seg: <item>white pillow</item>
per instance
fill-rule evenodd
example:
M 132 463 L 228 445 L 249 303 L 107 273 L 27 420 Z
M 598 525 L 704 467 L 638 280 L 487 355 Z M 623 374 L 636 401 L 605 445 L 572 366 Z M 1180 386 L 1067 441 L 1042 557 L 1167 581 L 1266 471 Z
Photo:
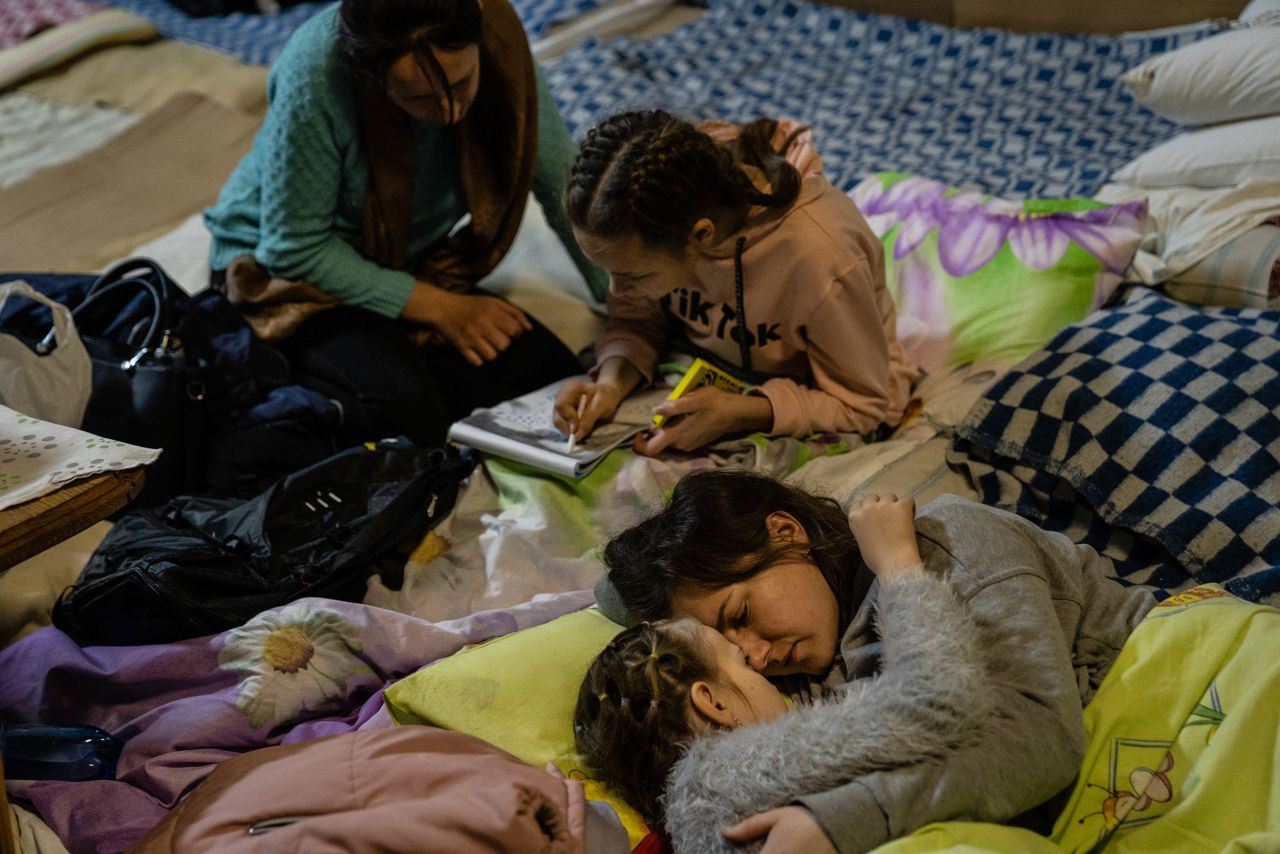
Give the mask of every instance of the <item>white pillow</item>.
M 1245 22 L 1249 22 L 1259 18 L 1265 15 L 1280 15 L 1280 0 L 1252 0 L 1240 14 L 1238 20 Z
M 1207 188 L 1230 187 L 1252 180 L 1280 181 L 1280 115 L 1198 129 L 1184 133 L 1155 147 L 1113 173 L 1112 181 L 1136 186 L 1153 187 L 1185 186 Z
M 1153 111 L 1176 121 L 1194 124 L 1207 124 L 1280 114 L 1280 27 L 1259 27 L 1223 33 L 1152 58 L 1125 73 L 1122 78 L 1138 102 Z

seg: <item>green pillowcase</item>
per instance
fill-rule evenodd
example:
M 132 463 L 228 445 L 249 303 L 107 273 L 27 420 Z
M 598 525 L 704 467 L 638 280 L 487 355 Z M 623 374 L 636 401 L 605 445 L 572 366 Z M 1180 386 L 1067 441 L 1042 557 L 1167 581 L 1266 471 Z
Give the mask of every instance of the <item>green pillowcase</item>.
M 471 647 L 432 664 L 388 687 L 384 693 L 388 710 L 396 724 L 427 724 L 475 735 L 539 768 L 552 761 L 567 775 L 583 781 L 588 799 L 609 801 L 624 822 L 634 846 L 647 832 L 643 822 L 626 804 L 587 776 L 574 744 L 573 715 L 578 693 L 590 664 L 621 628 L 593 607 Z
M 572 717 L 579 689 L 589 665 L 621 628 L 592 607 L 474 646 L 428 666 L 390 686 L 384 693 L 389 710 L 397 724 L 427 724 L 465 732 L 479 737 L 531 764 L 542 765 L 574 751 Z
M 897 173 L 883 173 L 865 179 L 850 194 L 885 247 L 886 282 L 898 308 L 898 337 L 914 360 L 928 371 L 973 361 L 1016 362 L 1042 346 L 1060 329 L 1083 318 L 1112 296 L 1139 245 L 1146 217 L 1145 200 L 1110 206 L 1088 199 L 1010 201 L 950 187 L 939 182 Z

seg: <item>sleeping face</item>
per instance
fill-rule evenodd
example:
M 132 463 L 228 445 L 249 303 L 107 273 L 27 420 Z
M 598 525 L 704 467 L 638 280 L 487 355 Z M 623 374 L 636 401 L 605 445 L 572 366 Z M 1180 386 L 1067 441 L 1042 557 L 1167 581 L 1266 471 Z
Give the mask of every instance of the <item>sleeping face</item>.
M 834 594 L 815 563 L 802 552 L 787 553 L 768 568 L 749 578 L 711 591 L 695 588 L 678 589 L 672 596 L 672 615 L 691 617 L 721 633 L 740 648 L 751 668 L 769 677 L 801 673 L 820 677 L 828 671 L 834 659 L 839 641 L 839 608 Z M 787 513 L 778 512 L 771 514 L 766 523 L 775 542 L 804 546 L 809 542 L 801 524 Z
M 748 664 L 742 651 L 720 633 L 704 625 L 698 625 L 701 644 L 714 655 L 716 676 L 715 684 L 707 686 L 710 693 L 703 696 L 701 702 L 720 703 L 724 713 L 723 720 L 717 721 L 726 727 L 768 722 L 787 712 L 788 706 L 782 695 L 772 683 Z M 692 693 L 695 709 L 699 706 L 700 701 L 696 687 Z M 712 717 L 715 712 L 711 709 L 701 709 L 706 717 Z

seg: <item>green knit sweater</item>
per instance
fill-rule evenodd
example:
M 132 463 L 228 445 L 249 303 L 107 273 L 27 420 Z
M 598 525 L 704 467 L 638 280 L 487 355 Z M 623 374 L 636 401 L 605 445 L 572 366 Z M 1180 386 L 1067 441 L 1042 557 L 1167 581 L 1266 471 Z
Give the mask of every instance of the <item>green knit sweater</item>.
M 343 301 L 395 318 L 403 310 L 415 281 L 410 273 L 383 268 L 360 255 L 352 243 L 360 233 L 368 168 L 359 134 L 352 71 L 338 44 L 338 8 L 336 4 L 311 18 L 296 31 L 273 66 L 268 77 L 268 112 L 252 147 L 229 178 L 216 203 L 203 217 L 213 237 L 210 265 L 213 270 L 224 270 L 234 257 L 249 254 L 278 277 L 309 280 Z M 415 268 L 427 248 L 450 231 L 466 212 L 452 135 L 442 126 L 415 120 L 416 164 L 409 267 Z M 538 71 L 538 151 L 532 192 L 597 299 L 603 299 L 607 286 L 607 275 L 585 259 L 575 241 L 563 206 L 563 192 L 575 149 L 544 79 Z

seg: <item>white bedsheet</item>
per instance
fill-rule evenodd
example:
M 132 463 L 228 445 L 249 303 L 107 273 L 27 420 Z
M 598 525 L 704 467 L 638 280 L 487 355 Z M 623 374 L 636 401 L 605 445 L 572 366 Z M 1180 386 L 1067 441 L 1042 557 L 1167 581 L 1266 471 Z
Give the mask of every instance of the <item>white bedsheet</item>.
M 1227 188 L 1205 189 L 1187 187 L 1149 188 L 1107 183 L 1095 196 L 1101 201 L 1112 203 L 1147 197 L 1149 208 L 1147 228 L 1140 249 L 1126 274 L 1127 279 L 1154 285 L 1173 279 L 1233 239 L 1274 217 L 1280 216 L 1280 181 L 1258 181 Z
M 11 92 L 0 97 L 0 187 L 5 187 L 25 179 L 45 168 L 70 160 L 98 147 L 136 122 L 138 116 L 97 105 L 75 106 L 56 103 L 25 92 Z

